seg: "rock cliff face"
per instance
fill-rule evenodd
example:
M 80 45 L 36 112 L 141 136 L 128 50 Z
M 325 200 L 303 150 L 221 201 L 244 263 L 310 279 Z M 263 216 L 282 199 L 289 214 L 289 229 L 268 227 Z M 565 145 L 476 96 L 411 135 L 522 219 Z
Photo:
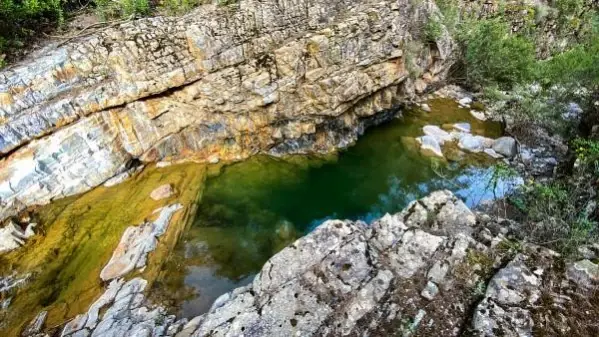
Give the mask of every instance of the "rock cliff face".
M 507 239 L 515 225 L 509 221 L 495 220 L 484 214 L 475 214 L 448 191 L 439 191 L 413 203 L 400 213 L 385 216 L 369 225 L 359 222 L 334 220 L 326 222 L 270 259 L 250 285 L 235 290 L 218 298 L 208 313 L 190 320 L 177 320 L 160 307 L 153 307 L 144 300 L 143 291 L 147 281 L 137 278 L 125 283 L 122 279 L 113 281 L 103 296 L 91 306 L 87 314 L 80 315 L 66 326 L 63 332 L 65 336 L 111 336 L 142 335 L 187 337 L 192 336 L 369 336 L 413 335 L 424 336 L 508 336 L 559 335 L 569 332 L 575 335 L 595 335 L 597 331 L 593 318 L 597 311 L 595 290 L 599 281 L 599 268 L 588 259 L 565 266 L 554 252 L 533 246 L 520 246 Z
M 4 157 L 0 163 L 0 197 L 4 211 L 85 191 L 126 170 L 131 162 L 186 158 L 202 161 L 236 160 L 258 152 L 277 154 L 305 152 L 326 152 L 349 145 L 365 127 L 376 121 L 375 114 L 386 110 L 443 78 L 450 64 L 453 43 L 446 33 L 437 42 L 423 44 L 420 31 L 427 19 L 439 13 L 432 1 L 385 0 L 381 1 L 315 0 L 273 1 L 244 0 L 233 6 L 205 5 L 182 18 L 150 18 L 123 24 L 68 44 L 30 61 L 13 66 L 0 73 L 0 154 Z

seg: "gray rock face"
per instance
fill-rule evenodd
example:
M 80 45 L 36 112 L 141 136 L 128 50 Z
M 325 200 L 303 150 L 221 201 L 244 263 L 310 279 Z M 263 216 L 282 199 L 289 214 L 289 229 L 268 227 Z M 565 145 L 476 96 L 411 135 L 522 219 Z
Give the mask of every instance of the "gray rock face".
M 401 213 L 386 215 L 370 224 L 350 221 L 330 220 L 272 257 L 250 285 L 236 289 L 219 297 L 208 313 L 189 320 L 177 320 L 162 308 L 148 304 L 143 294 L 147 282 L 140 278 L 129 280 L 115 279 L 86 313 L 78 316 L 63 328 L 63 336 L 289 336 L 377 336 L 400 335 L 435 336 L 460 336 L 467 332 L 477 336 L 531 336 L 534 330 L 556 336 L 556 331 L 574 331 L 579 335 L 588 335 L 594 326 L 583 320 L 561 320 L 578 307 L 583 311 L 577 313 L 592 322 L 597 266 L 589 261 L 566 265 L 567 275 L 587 275 L 583 277 L 566 276 L 556 253 L 533 246 L 521 246 L 518 254 L 502 245 L 509 230 L 488 215 L 472 213 L 465 204 L 447 191 L 439 191 L 412 203 Z
M 413 34 L 421 29 L 419 24 L 438 11 L 433 1 L 307 0 L 241 0 L 234 6 L 203 5 L 182 18 L 161 17 L 138 20 L 110 28 L 68 44 L 34 60 L 7 68 L 0 73 L 0 154 L 5 157 L 0 166 L 0 217 L 11 208 L 14 200 L 26 205 L 45 203 L 54 198 L 76 194 L 103 183 L 126 169 L 128 162 L 137 159 L 145 162 L 186 158 L 200 161 L 237 160 L 259 152 L 274 154 L 325 152 L 350 145 L 365 127 L 392 115 L 372 116 L 393 107 L 415 93 L 415 81 L 421 90 L 429 84 L 442 80 L 451 63 L 452 41 L 446 32 L 433 44 L 423 43 Z M 406 64 L 421 70 L 422 78 L 410 80 Z M 403 47 L 409 43 L 417 46 L 417 52 L 407 58 Z
M 501 137 L 494 140 L 492 147 L 494 151 L 508 158 L 513 158 L 518 152 L 516 140 L 511 137 Z
M 127 282 L 116 280 L 111 282 L 106 292 L 92 305 L 87 313 L 78 316 L 67 324 L 64 328 L 61 337 L 72 336 L 90 336 L 94 337 L 109 336 L 174 336 L 176 332 L 182 328 L 186 321 L 176 321 L 175 316 L 168 314 L 162 307 L 152 308 L 143 305 L 144 297 L 143 293 L 148 282 L 140 278 L 135 278 Z M 100 309 L 105 310 L 100 315 Z

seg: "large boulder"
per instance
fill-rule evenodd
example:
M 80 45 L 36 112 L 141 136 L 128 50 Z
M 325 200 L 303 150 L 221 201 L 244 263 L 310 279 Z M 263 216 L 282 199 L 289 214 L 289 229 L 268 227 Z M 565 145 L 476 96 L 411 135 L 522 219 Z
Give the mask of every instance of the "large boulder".
M 518 150 L 516 140 L 511 137 L 501 137 L 493 141 L 492 149 L 496 152 L 504 156 L 509 158 L 513 158 L 517 154 Z
M 490 148 L 493 144 L 493 140 L 479 135 L 472 135 L 467 133 L 463 133 L 459 135 L 459 139 L 458 146 L 462 149 L 472 152 L 483 152 L 486 148 Z

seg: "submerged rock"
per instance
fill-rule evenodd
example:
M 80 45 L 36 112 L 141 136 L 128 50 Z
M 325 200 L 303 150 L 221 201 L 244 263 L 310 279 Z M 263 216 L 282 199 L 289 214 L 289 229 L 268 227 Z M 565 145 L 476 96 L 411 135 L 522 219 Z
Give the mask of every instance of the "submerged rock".
M 428 152 L 440 157 L 443 157 L 443 153 L 441 149 L 440 145 L 435 137 L 426 135 L 425 136 L 419 137 L 418 136 L 417 140 L 420 145 L 421 150 L 423 150 L 425 154 Z
M 151 192 L 150 197 L 154 200 L 158 200 L 165 199 L 171 197 L 174 193 L 172 186 L 170 184 L 167 184 L 160 186 L 155 189 Z
M 158 218 L 154 221 L 145 223 L 141 225 L 128 227 L 125 231 L 118 246 L 115 250 L 110 260 L 101 272 L 100 276 L 102 280 L 106 281 L 120 277 L 137 268 L 143 268 L 146 264 L 146 260 L 147 254 L 156 248 L 157 238 L 164 234 L 174 213 L 183 207 L 179 204 L 176 204 L 157 209 L 155 213 L 159 212 Z
M 429 136 L 434 138 L 439 145 L 444 145 L 445 141 L 449 141 L 453 140 L 449 133 L 437 126 L 433 125 L 427 125 L 423 127 L 423 131 L 426 136 Z
M 25 336 L 32 336 L 37 334 L 41 332 L 45 323 L 48 313 L 47 311 L 42 311 L 32 320 L 28 326 L 24 331 L 22 335 Z
M 469 133 L 471 132 L 471 125 L 468 123 L 456 123 L 452 125 L 454 129 L 460 132 Z

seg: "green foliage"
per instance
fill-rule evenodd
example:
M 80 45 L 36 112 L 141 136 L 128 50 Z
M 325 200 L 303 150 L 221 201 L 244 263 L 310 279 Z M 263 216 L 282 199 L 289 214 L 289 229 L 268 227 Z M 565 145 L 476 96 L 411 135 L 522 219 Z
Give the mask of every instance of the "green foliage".
M 572 147 L 576 154 L 576 156 L 579 161 L 580 165 L 583 165 L 582 169 L 586 171 L 591 173 L 597 177 L 599 177 L 599 141 L 590 140 L 590 139 L 577 138 L 572 141 Z
M 64 14 L 60 0 L 0 0 L 0 54 L 16 48 L 21 48 L 21 40 L 29 37 L 33 35 L 35 30 L 39 30 L 40 26 L 55 24 L 60 24 L 64 18 Z
M 185 13 L 203 3 L 202 0 L 162 0 L 161 6 L 171 15 L 180 15 Z
M 112 18 L 123 18 L 135 16 L 145 16 L 149 14 L 151 10 L 149 0 L 96 0 L 96 11 L 99 17 L 105 20 Z
M 436 18 L 432 17 L 428 19 L 423 28 L 424 37 L 427 43 L 428 42 L 434 42 L 441 38 L 443 32 L 443 28 L 441 22 Z
M 524 82 L 530 79 L 535 61 L 535 50 L 533 44 L 524 38 L 510 33 L 509 24 L 497 19 L 476 21 L 471 24 L 463 26 L 461 34 L 461 40 L 465 47 L 464 58 L 466 80 L 472 85 L 483 87 L 496 85 L 503 89 L 509 89 L 515 84 Z
M 546 61 L 541 61 L 536 65 L 535 76 L 537 81 L 547 87 L 558 84 L 564 86 L 585 87 L 588 89 L 593 89 L 599 86 L 599 55 L 599 35 L 595 35 L 589 42 L 581 44 Z
M 574 253 L 576 248 L 582 244 L 594 242 L 599 238 L 599 224 L 592 214 L 588 214 L 587 210 L 590 200 L 588 193 L 593 186 L 585 184 L 581 185 L 563 181 L 557 181 L 548 184 L 532 183 L 524 186 L 517 198 L 509 199 L 519 201 L 520 207 L 526 216 L 524 223 L 524 235 L 531 241 L 537 244 L 545 245 L 566 255 Z

